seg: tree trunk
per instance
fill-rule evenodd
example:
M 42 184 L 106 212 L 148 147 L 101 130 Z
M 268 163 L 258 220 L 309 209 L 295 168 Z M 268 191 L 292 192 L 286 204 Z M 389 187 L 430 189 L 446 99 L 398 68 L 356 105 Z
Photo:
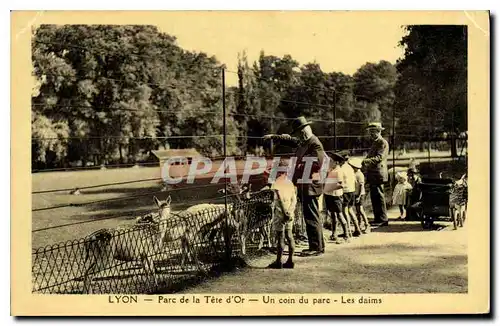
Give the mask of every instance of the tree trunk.
M 454 158 L 458 156 L 457 149 L 457 141 L 455 136 L 453 134 L 450 139 L 451 152 L 451 156 Z
M 119 145 L 119 153 L 120 159 L 119 157 L 120 163 L 121 164 L 123 164 L 124 163 L 123 158 L 123 151 L 122 153 L 123 149 L 121 142 Z

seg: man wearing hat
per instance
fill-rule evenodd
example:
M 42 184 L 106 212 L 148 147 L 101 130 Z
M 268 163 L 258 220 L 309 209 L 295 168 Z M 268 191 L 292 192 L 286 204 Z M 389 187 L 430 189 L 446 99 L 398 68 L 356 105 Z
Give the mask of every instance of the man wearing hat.
M 323 189 L 323 185 L 320 180 L 320 170 L 323 165 L 325 154 L 323 146 L 319 139 L 314 135 L 310 126 L 311 122 L 307 121 L 306 118 L 301 116 L 292 121 L 292 130 L 291 135 L 285 134 L 280 135 L 270 134 L 263 136 L 264 140 L 276 140 L 284 144 L 295 148 L 296 167 L 293 176 L 293 180 L 297 187 L 298 197 L 302 204 L 303 213 L 306 224 L 306 229 L 309 245 L 309 249 L 303 251 L 303 255 L 318 255 L 324 253 L 324 245 L 323 228 L 320 217 L 318 197 L 322 194 Z M 315 159 L 315 161 L 307 175 L 303 175 L 309 168 L 306 163 L 306 159 Z
M 388 181 L 388 175 L 387 160 L 389 149 L 389 143 L 381 136 L 381 132 L 386 129 L 378 122 L 372 122 L 366 128 L 372 140 L 372 145 L 366 157 L 363 161 L 363 165 L 366 170 L 366 180 L 369 185 L 371 199 L 374 217 L 374 223 L 383 226 L 388 225 L 388 220 L 387 213 L 384 190 L 384 183 Z

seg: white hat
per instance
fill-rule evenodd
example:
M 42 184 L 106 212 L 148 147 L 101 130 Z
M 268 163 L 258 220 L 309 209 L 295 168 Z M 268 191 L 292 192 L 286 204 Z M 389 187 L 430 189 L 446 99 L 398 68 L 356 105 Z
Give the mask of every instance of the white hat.
M 348 164 L 355 168 L 361 169 L 362 165 L 362 160 L 359 158 L 351 158 L 350 160 L 349 158 Z
M 381 123 L 379 122 L 372 122 L 365 128 L 368 129 L 376 129 L 381 131 L 386 129 L 384 128 L 383 128 Z

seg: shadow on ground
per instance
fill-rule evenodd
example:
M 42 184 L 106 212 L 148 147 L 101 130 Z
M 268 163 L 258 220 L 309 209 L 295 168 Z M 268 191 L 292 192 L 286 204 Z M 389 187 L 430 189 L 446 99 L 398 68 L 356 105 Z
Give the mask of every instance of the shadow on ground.
M 320 256 L 295 259 L 296 265 L 294 270 L 273 270 L 265 268 L 276 256 L 269 254 L 263 259 L 256 260 L 250 263 L 253 268 L 247 268 L 232 275 L 226 275 L 217 280 L 210 281 L 185 292 L 200 293 L 467 293 L 467 251 L 464 243 L 459 240 L 464 236 L 459 232 L 398 233 L 394 232 L 383 235 L 379 233 L 370 234 L 355 240 L 348 244 L 335 245 L 328 242 L 326 254 Z
M 371 232 L 376 233 L 392 233 L 397 232 L 395 233 L 404 232 L 420 232 L 439 231 L 444 229 L 449 226 L 444 222 L 436 223 L 433 224 L 431 229 L 424 229 L 420 222 L 393 222 L 391 221 L 388 226 L 380 227 L 373 228 Z

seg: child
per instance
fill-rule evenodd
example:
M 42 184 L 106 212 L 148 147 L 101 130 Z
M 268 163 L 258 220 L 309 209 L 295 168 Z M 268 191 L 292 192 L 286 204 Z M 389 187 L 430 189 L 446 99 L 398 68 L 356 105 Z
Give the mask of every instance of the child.
M 362 234 L 359 225 L 359 224 L 354 212 L 355 192 L 356 177 L 353 168 L 347 163 L 348 159 L 348 155 L 344 155 L 342 163 L 341 168 L 343 172 L 343 184 L 342 182 L 343 190 L 343 212 L 346 221 L 349 228 L 351 227 L 351 220 L 354 225 L 354 231 L 351 236 L 358 237 Z
M 343 215 L 343 189 L 342 185 L 343 175 L 340 165 L 344 158 L 337 154 L 332 154 L 332 162 L 330 170 L 328 172 L 323 191 L 326 209 L 330 212 L 332 223 L 332 233 L 330 240 L 334 241 L 338 244 L 342 243 L 337 237 L 336 231 L 337 225 L 337 221 L 340 221 L 342 227 L 344 232 L 344 241 L 348 242 L 351 235 L 346 221 Z
M 278 190 L 278 201 L 276 204 L 275 209 L 271 223 L 272 223 L 271 229 L 274 230 L 276 241 L 278 245 L 277 256 L 275 261 L 267 266 L 269 268 L 277 269 L 286 268 L 294 269 L 293 257 L 295 249 L 295 243 L 292 230 L 294 225 L 295 212 L 297 203 L 297 194 L 295 186 L 288 176 L 286 172 L 278 172 L 276 178 L 269 188 Z M 287 260 L 283 265 L 281 261 L 285 244 L 285 239 L 289 249 Z M 280 167 L 288 166 L 288 162 L 282 161 L 279 164 Z
M 393 194 L 393 204 L 399 206 L 400 213 L 400 217 L 397 219 L 403 219 L 405 214 L 405 209 L 407 193 L 412 190 L 412 186 L 411 185 L 408 181 L 407 176 L 408 175 L 400 173 L 396 176 L 398 180 L 398 184 L 395 187 Z
M 364 175 L 361 170 L 362 164 L 361 159 L 352 158 L 354 159 L 349 160 L 348 164 L 352 167 L 355 173 L 356 182 L 355 185 L 356 190 L 355 191 L 355 207 L 356 213 L 360 227 L 363 222 L 364 228 L 360 231 L 365 234 L 370 231 L 368 219 L 363 207 L 364 199 L 366 193 L 365 188 L 365 179 Z

